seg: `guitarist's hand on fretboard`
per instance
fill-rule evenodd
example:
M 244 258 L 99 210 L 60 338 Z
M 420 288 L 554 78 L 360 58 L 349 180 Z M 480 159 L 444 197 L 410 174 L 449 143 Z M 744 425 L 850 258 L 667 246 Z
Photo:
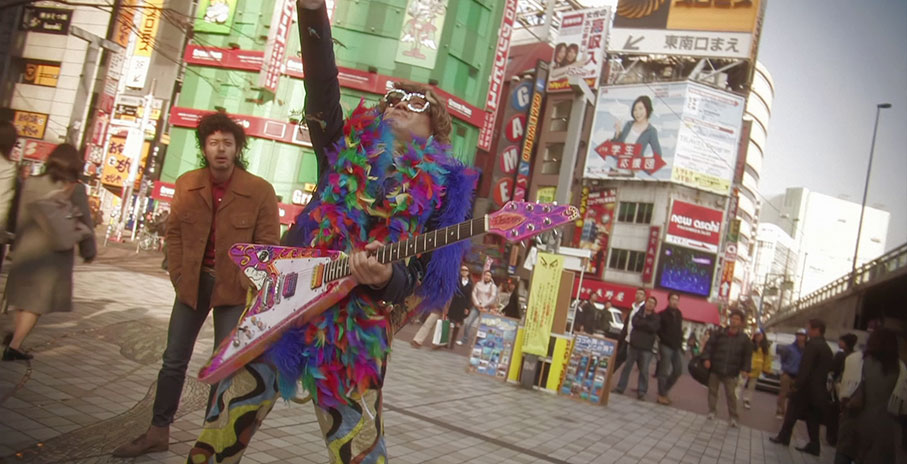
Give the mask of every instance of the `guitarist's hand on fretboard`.
M 366 245 L 365 249 L 353 252 L 350 257 L 350 270 L 352 275 L 356 280 L 360 284 L 368 285 L 375 289 L 380 289 L 385 287 L 392 277 L 393 270 L 391 263 L 379 263 L 375 252 L 383 246 L 381 242 L 374 241 Z

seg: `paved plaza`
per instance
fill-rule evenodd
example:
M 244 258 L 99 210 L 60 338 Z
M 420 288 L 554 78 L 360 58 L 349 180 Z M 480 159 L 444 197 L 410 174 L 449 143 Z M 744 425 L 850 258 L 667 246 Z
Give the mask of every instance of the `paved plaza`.
M 390 461 L 396 463 L 831 463 L 834 450 L 825 446 L 819 459 L 768 442 L 771 433 L 746 427 L 731 430 L 723 420 L 707 421 L 705 415 L 612 394 L 608 407 L 599 407 L 465 373 L 466 358 L 448 351 L 413 350 L 403 338 L 394 343 L 386 386 L 384 416 Z M 76 266 L 75 312 L 44 316 L 24 346 L 36 356 L 31 362 L 5 362 L 0 371 L 0 458 L 7 463 L 38 463 L 183 462 L 201 426 L 208 386 L 189 377 L 171 434 L 170 450 L 129 461 L 109 456 L 114 447 L 142 432 L 150 421 L 154 384 L 159 367 L 174 293 L 169 281 L 152 258 L 135 267 L 131 253 L 105 248 L 96 264 Z M 280 401 L 256 435 L 242 462 L 324 463 L 327 459 L 312 406 Z M 212 349 L 213 330 L 209 320 L 196 347 L 189 373 L 195 373 Z M 0 319 L 2 330 L 10 331 L 12 316 L 3 314 Z

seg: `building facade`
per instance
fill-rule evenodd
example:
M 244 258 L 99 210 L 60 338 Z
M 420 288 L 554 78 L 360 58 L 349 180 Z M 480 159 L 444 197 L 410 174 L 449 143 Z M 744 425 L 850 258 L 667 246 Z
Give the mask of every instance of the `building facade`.
M 795 241 L 799 277 L 795 281 L 796 297 L 800 298 L 851 272 L 861 211 L 861 204 L 811 191 L 802 187 L 787 189 L 784 195 L 770 199 L 773 206 L 762 208 L 761 222 L 770 222 L 778 225 Z M 885 253 L 890 212 L 866 206 L 856 265 L 859 266 Z

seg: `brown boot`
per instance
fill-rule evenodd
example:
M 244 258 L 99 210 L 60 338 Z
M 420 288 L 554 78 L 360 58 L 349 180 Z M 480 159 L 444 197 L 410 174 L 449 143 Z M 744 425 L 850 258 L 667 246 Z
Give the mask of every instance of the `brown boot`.
M 130 442 L 120 446 L 114 450 L 113 456 L 126 458 L 137 457 L 149 453 L 167 451 L 169 447 L 169 427 L 160 427 L 151 425 L 147 431 Z

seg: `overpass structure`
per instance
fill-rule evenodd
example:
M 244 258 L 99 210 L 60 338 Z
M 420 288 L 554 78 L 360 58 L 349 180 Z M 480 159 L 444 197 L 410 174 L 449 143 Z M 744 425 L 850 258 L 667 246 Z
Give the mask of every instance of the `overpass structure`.
M 853 272 L 839 278 L 818 290 L 779 310 L 764 322 L 764 326 L 777 331 L 790 332 L 805 326 L 809 319 L 822 318 L 827 324 L 827 339 L 833 339 L 840 334 L 852 331 L 865 331 L 870 324 L 879 323 L 894 329 L 907 328 L 907 242 L 882 256 L 859 267 Z

